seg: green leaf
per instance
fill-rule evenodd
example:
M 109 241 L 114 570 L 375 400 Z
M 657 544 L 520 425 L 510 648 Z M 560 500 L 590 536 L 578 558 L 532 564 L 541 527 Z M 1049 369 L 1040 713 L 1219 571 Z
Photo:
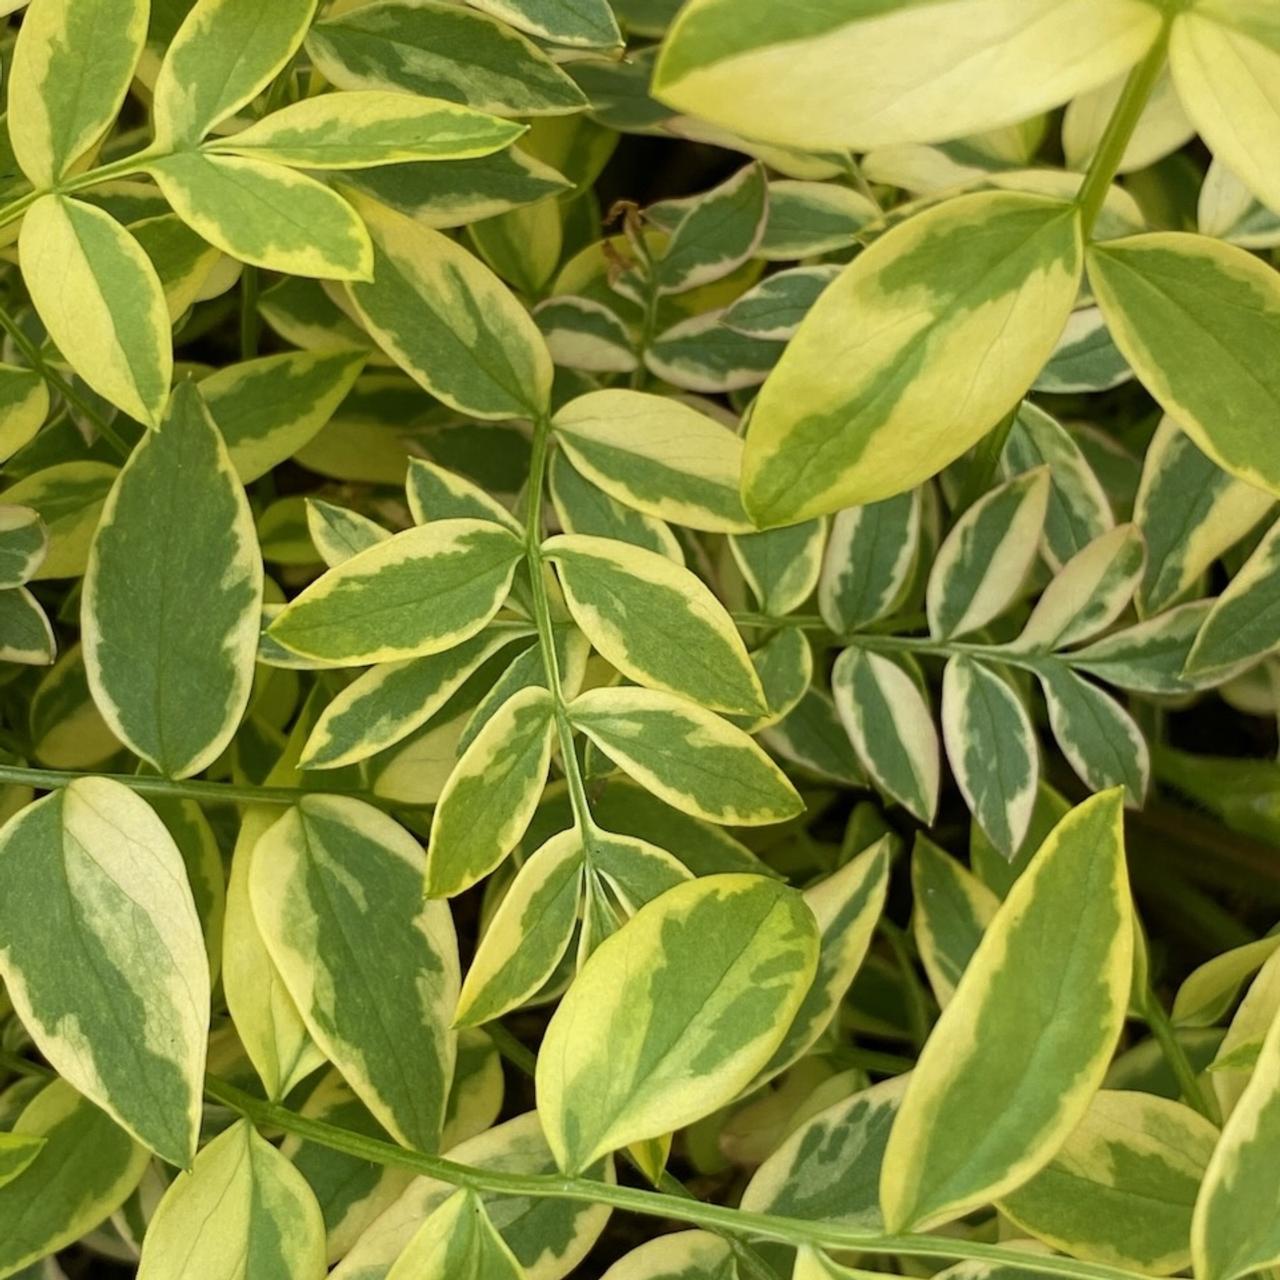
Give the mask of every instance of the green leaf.
M 553 700 L 545 688 L 529 687 L 511 696 L 477 735 L 459 759 L 438 802 L 432 824 L 426 867 L 426 892 L 433 897 L 455 896 L 491 872 L 518 844 L 533 815 L 546 780 L 556 729 Z
M 1136 524 L 1124 524 L 1106 532 L 1075 555 L 1052 580 L 1035 605 L 1016 643 L 1018 649 L 1046 650 L 1060 649 L 1085 641 L 1112 625 L 1129 605 L 1145 568 L 1145 545 Z
M 730 1280 L 738 1274 L 733 1249 L 726 1239 L 703 1230 L 689 1230 L 665 1234 L 629 1251 L 604 1273 L 603 1280 Z
M 429 655 L 449 649 L 481 631 L 504 602 L 524 545 L 507 529 L 487 521 L 458 519 L 437 521 L 402 532 L 328 571 L 292 601 L 273 621 L 267 634 L 294 653 L 326 663 L 361 665 Z
M 931 821 L 937 805 L 940 782 L 940 753 L 937 733 L 928 704 L 916 681 L 893 658 L 854 646 L 840 653 L 832 672 L 832 689 L 839 718 L 860 760 L 880 788 L 925 823 Z
M 879 1234 L 883 1229 L 879 1200 L 879 1186 L 884 1150 L 910 1076 L 885 1080 L 828 1107 L 796 1128 L 759 1167 L 745 1189 L 740 1206 L 744 1211 L 842 1224 Z
M 886 836 L 849 861 L 846 865 L 804 891 L 804 901 L 813 914 L 819 930 L 819 956 L 816 976 L 783 1040 L 756 1080 L 757 1085 L 785 1070 L 807 1054 L 833 1022 L 866 955 L 886 900 L 890 863 L 890 839 Z
M 818 953 L 817 931 L 811 914 L 796 891 L 762 877 L 725 874 L 687 882 L 654 899 L 591 956 L 552 1017 L 537 1058 L 538 1109 L 558 1165 L 567 1172 L 579 1171 L 600 1155 L 634 1141 L 664 1134 L 709 1114 L 742 1091 L 775 1052 L 814 977 Z
M 985 834 L 1006 858 L 1012 858 L 1025 836 L 1032 816 L 1039 773 L 1038 744 L 1035 731 L 1021 698 L 998 671 L 961 653 L 951 658 L 944 671 L 941 722 L 948 757 L 965 800 Z
M 1123 846 L 1121 792 L 1114 790 L 1084 801 L 1056 826 L 1001 905 L 922 1052 L 888 1142 L 881 1181 L 881 1200 L 887 1231 L 919 1230 L 950 1221 L 1015 1189 L 1044 1167 L 1083 1117 L 1109 1063 L 1123 1025 L 1131 981 L 1133 934 Z
M 375 521 L 354 510 L 318 499 L 305 498 L 307 528 L 312 542 L 327 566 L 333 568 L 359 553 L 391 537 L 391 532 Z
M 584 1259 L 609 1219 L 608 1206 L 546 1198 L 487 1193 L 482 1196 L 488 1215 L 531 1280 L 560 1280 Z M 450 1185 L 421 1176 L 413 1181 L 400 1198 L 370 1228 L 333 1273 L 333 1280 L 385 1280 L 391 1267 L 420 1230 L 424 1221 L 457 1191 Z M 456 1146 L 447 1154 L 461 1164 L 504 1172 L 552 1174 L 557 1168 L 547 1145 L 537 1113 L 529 1111 Z M 614 1181 L 611 1163 L 603 1160 L 590 1172 L 604 1182 Z
M 853 507 L 835 513 L 818 584 L 818 605 L 824 621 L 836 634 L 852 632 L 893 612 L 909 585 L 921 544 L 921 495 L 917 488 L 898 496 L 865 506 Z
M 1280 1017 L 1273 1018 L 1249 1081 L 1229 1118 L 1207 1168 L 1195 1208 L 1190 1237 L 1196 1280 L 1232 1280 L 1280 1262 L 1280 1226 L 1273 1209 L 1280 1191 L 1276 1153 L 1280 1138 Z
M 432 718 L 481 666 L 501 649 L 521 637 L 517 630 L 480 633 L 441 653 L 401 662 L 380 664 L 359 676 L 328 704 L 305 743 L 300 763 L 306 769 L 334 769 L 363 760 L 397 743 Z
M 356 799 L 311 795 L 286 812 L 255 845 L 250 876 L 251 906 L 271 956 L 313 1039 L 383 1126 L 405 1145 L 428 1151 L 438 1147 L 455 1055 L 455 1038 L 448 1028 L 460 981 L 454 925 L 444 904 L 421 902 L 420 889 L 424 868 L 422 849 L 406 830 L 382 812 Z
M 6 461 L 33 440 L 49 413 L 50 401 L 48 385 L 36 371 L 0 363 L 0 461 Z
M 981 628 L 1006 609 L 1019 592 L 1035 561 L 1039 538 L 1044 522 L 1050 489 L 1049 472 L 1043 468 L 1018 476 L 986 494 L 959 518 L 939 548 L 929 575 L 926 602 L 930 633 L 937 639 L 952 638 Z
M 361 197 L 358 203 L 374 242 L 373 282 L 351 286 L 350 297 L 361 319 L 381 348 L 428 392 L 470 416 L 485 419 L 538 418 L 548 407 L 553 367 L 546 346 L 531 318 L 487 267 L 449 238 Z M 355 13 L 366 13 L 385 6 L 370 6 Z
M 1021 1229 L 1073 1257 L 1157 1275 L 1168 1275 L 1189 1265 L 1192 1211 L 1202 1178 L 1219 1136 L 1214 1125 L 1180 1103 L 1142 1093 L 1102 1090 L 1092 1100 L 1084 1117 L 1043 1170 L 999 1202 L 1001 1212 Z
M 1016 405 L 1050 355 L 1077 293 L 1082 263 L 1079 221 L 1072 206 L 1022 193 L 988 192 L 951 199 L 888 231 L 853 261 L 814 305 L 759 394 L 748 430 L 743 479 L 744 502 L 759 525 L 774 525 L 887 498 L 913 487 L 962 454 Z M 950 392 L 958 382 L 968 389 L 962 398 Z
M 581 395 L 558 411 L 552 421 L 557 438 L 576 469 L 618 501 L 659 519 L 713 532 L 749 533 L 753 528 L 739 501 L 738 483 L 742 462 L 742 443 L 732 430 L 678 401 L 637 391 L 610 389 Z
M 316 0 L 274 0 L 267 6 L 251 0 L 198 0 L 187 11 L 168 48 L 156 78 L 153 99 L 156 141 L 161 149 L 176 150 L 199 141 L 210 130 L 253 100 L 281 72 L 301 43 L 316 9 Z
M 1186 672 L 1193 677 L 1212 673 L 1219 676 L 1242 664 L 1247 664 L 1274 651 L 1280 644 L 1280 631 L 1275 618 L 1276 605 L 1280 602 L 1280 526 L 1279 522 L 1267 532 L 1208 614 L 1186 661 Z
M 816 587 L 820 576 L 827 529 L 826 520 L 815 520 L 784 528 L 730 537 L 729 545 L 735 560 L 762 611 L 774 617 L 781 617 L 801 607 Z
M 788 780 L 745 733 L 694 703 L 662 693 L 636 688 L 601 689 L 587 690 L 569 703 L 569 720 L 625 772 L 665 802 L 687 814 L 725 825 L 752 826 L 781 821 L 802 811 L 803 802 Z
M 583 837 L 576 829 L 560 833 L 536 850 L 520 869 L 484 933 L 462 988 L 454 1023 L 461 1026 L 478 1025 L 503 1015 L 535 994 L 551 976 L 568 949 L 578 917 L 583 881 Z
M 709 589 L 689 571 L 660 555 L 618 541 L 581 535 L 561 535 L 544 542 L 543 553 L 556 566 L 570 613 L 596 649 L 624 675 L 648 687 L 687 697 L 709 709 L 755 715 L 765 710 L 764 692 L 733 621 Z
M 377 0 L 315 23 L 306 39 L 307 50 L 320 72 L 338 88 L 346 90 L 389 90 L 448 99 L 494 115 L 528 117 L 577 111 L 586 104 L 580 89 L 532 41 L 486 15 L 436 0 Z
M 198 1275 L 209 1280 L 254 1280 L 260 1276 L 288 1276 L 292 1280 L 320 1280 L 325 1274 L 325 1233 L 320 1207 L 301 1173 L 245 1120 L 239 1120 L 215 1138 L 199 1153 L 190 1171 L 179 1174 L 158 1205 L 146 1232 L 138 1274 L 139 1280 L 164 1280 L 181 1275 Z
M 768 190 L 762 165 L 750 164 L 713 189 L 695 198 L 672 232 L 670 240 L 653 269 L 653 285 L 660 295 L 683 293 L 725 277 L 751 257 L 762 237 L 768 212 Z
M 134 1191 L 148 1166 L 150 1154 L 101 1111 L 62 1080 L 47 1083 L 23 1109 L 13 1125 L 13 1136 L 42 1143 L 33 1161 L 20 1176 L 0 1184 L 0 1275 L 25 1274 L 23 1268 L 83 1237 L 112 1215 Z
M 291 457 L 319 432 L 353 388 L 366 360 L 363 352 L 331 348 L 314 351 L 291 351 L 227 365 L 200 381 L 199 389 L 226 443 L 237 475 L 248 485 Z
M 40 1152 L 47 1144 L 47 1139 L 39 1135 L 14 1132 L 0 1132 L 0 1188 L 22 1174 L 32 1163 Z M 4 1210 L 0 1210 L 1 1217 Z
M 48 535 L 38 513 L 29 507 L 0 505 L 0 590 L 17 587 L 33 576 L 47 553 Z
M 62 1076 L 169 1163 L 186 1167 L 194 1154 L 199 1123 L 209 1004 L 209 973 L 201 931 L 181 855 L 158 816 L 127 787 L 104 778 L 85 777 L 19 811 L 0 832 L 0 970 L 13 1005 L 41 1052 Z
M 172 370 L 172 346 L 168 312 L 159 278 L 142 248 L 112 217 L 93 206 L 58 195 L 42 196 L 24 215 L 19 238 L 19 259 L 23 277 L 36 309 L 49 334 L 82 379 L 109 402 L 146 425 L 158 425 L 168 397 Z
M 1059 661 L 1047 658 L 1037 665 L 1037 673 L 1047 703 L 1051 727 L 1061 749 L 1074 770 L 1092 791 L 1123 785 L 1130 803 L 1140 807 L 1146 794 L 1150 772 L 1149 750 L 1142 732 L 1120 704 Z
M 48 188 L 65 177 L 75 162 L 103 138 L 123 104 L 145 41 L 149 5 L 143 0 L 42 0 L 30 8 L 19 29 L 8 74 L 8 127 L 13 153 L 26 176 L 36 188 Z
M 435 161 L 428 165 L 414 163 L 390 165 L 345 173 L 344 185 L 368 196 L 427 227 L 440 229 L 465 225 L 566 192 L 573 186 L 565 177 L 516 146 L 485 157 L 458 161 Z
M 465 1189 L 457 1191 L 438 1209 L 431 1214 L 387 1275 L 387 1280 L 525 1280 L 526 1274 L 494 1226 L 478 1194 Z
M 663 46 L 654 77 L 654 95 L 672 107 L 755 139 L 810 150 L 864 151 L 900 143 L 938 141 L 987 130 L 1035 115 L 1121 74 L 1142 55 L 1159 31 L 1159 13 L 1137 0 L 996 0 L 979 8 L 907 2 L 809 7 L 776 6 L 746 23 L 732 0 L 696 0 L 682 9 Z M 849 76 L 850 67 L 877 67 L 877 75 Z
M 1003 472 L 1009 477 L 1048 466 L 1050 483 L 1041 550 L 1051 567 L 1058 569 L 1089 543 L 1113 527 L 1115 520 L 1106 491 L 1074 438 L 1056 420 L 1029 401 L 1023 401 L 1010 431 L 1002 457 Z
M 1280 377 L 1268 355 L 1280 340 L 1280 279 L 1272 268 L 1247 251 L 1196 235 L 1164 231 L 1092 245 L 1089 250 L 1089 278 L 1117 345 L 1155 399 L 1209 457 L 1229 473 L 1272 494 L 1280 494 L 1280 446 L 1258 431 L 1257 424 L 1280 413 Z
M 1145 453 L 1142 472 L 1133 518 L 1141 531 L 1149 554 L 1135 602 L 1140 616 L 1152 617 L 1168 606 L 1195 593 L 1203 574 L 1221 554 L 1238 542 L 1273 507 L 1273 496 L 1229 475 L 1207 457 L 1170 417 L 1161 421 Z
M 1280 105 L 1268 90 L 1280 65 L 1280 34 L 1265 6 L 1219 2 L 1192 5 L 1172 26 L 1168 57 L 1179 101 L 1216 159 L 1226 164 L 1272 210 L 1280 208 L 1280 185 L 1275 174 L 1280 158 L 1275 132 L 1280 126 Z
M 169 777 L 187 777 L 207 767 L 227 747 L 248 705 L 257 647 L 263 587 L 262 567 L 248 502 L 219 433 L 194 383 L 179 384 L 160 430 L 145 435 L 118 476 L 103 511 L 86 572 L 82 609 L 82 634 L 89 682 L 96 704 L 115 734 L 133 751 Z
M 305 99 L 275 111 L 241 131 L 207 145 L 205 151 L 228 152 L 292 166 L 326 170 L 354 169 L 400 162 L 468 159 L 501 150 L 525 132 L 522 126 L 448 102 L 369 89 Z
M 945 1008 L 953 996 L 961 978 L 999 906 L 999 897 L 956 859 L 926 837 L 917 832 L 911 858 L 911 879 L 913 904 L 912 928 L 920 958 L 939 1006 Z
M 374 272 L 374 256 L 367 231 L 354 210 L 344 199 L 316 180 L 280 165 L 249 157 L 190 151 L 154 159 L 146 168 L 178 216 L 207 241 L 242 262 L 295 275 L 344 280 L 369 280 Z
M 549 475 L 551 496 L 558 519 L 565 532 L 619 540 L 665 556 L 679 566 L 684 564 L 684 553 L 676 537 L 663 521 L 623 505 L 581 474 L 567 459 L 561 450 L 552 455 Z
M 840 274 L 840 267 L 834 263 L 800 267 L 771 274 L 732 303 L 721 317 L 722 323 L 737 332 L 760 339 L 787 341 L 794 335 L 804 318 L 825 289 Z
M 609 49 L 623 44 L 618 24 L 608 0 L 576 0 L 571 4 L 558 0 L 476 0 L 475 7 L 523 31 L 552 43 L 566 46 Z

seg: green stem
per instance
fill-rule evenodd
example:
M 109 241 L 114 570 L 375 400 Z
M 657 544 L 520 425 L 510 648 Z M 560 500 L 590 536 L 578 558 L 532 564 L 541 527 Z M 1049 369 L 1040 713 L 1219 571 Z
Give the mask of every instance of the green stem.
M 1143 111 L 1165 63 L 1173 15 L 1171 11 L 1165 17 L 1158 35 L 1145 57 L 1132 70 L 1113 111 L 1077 195 L 1084 238 L 1088 239 Z
M 909 1234 L 879 1235 L 840 1225 L 750 1212 L 655 1191 L 556 1174 L 519 1174 L 470 1166 L 361 1135 L 263 1101 L 212 1075 L 206 1078 L 206 1096 L 248 1118 L 260 1127 L 288 1132 L 325 1147 L 380 1164 L 405 1168 L 452 1185 L 493 1194 L 603 1204 L 621 1210 L 799 1247 L 808 1244 L 818 1248 L 907 1257 L 969 1259 L 998 1263 L 1065 1280 L 1139 1280 L 1135 1272 L 1065 1257 L 1042 1255 L 951 1237 Z
M 361 799 L 378 807 L 402 809 L 414 807 L 392 802 L 363 791 L 318 791 L 314 789 L 247 785 L 197 780 L 175 780 L 154 776 L 40 769 L 0 764 L 0 784 L 23 785 L 40 790 L 53 790 L 85 777 L 99 777 L 120 783 L 141 794 L 209 802 L 278 805 L 290 805 L 310 794 L 338 795 Z
M 552 697 L 561 759 L 573 811 L 588 857 L 594 843 L 595 828 L 575 748 L 573 729 L 568 717 L 554 641 L 555 626 L 546 583 L 546 564 L 541 551 L 543 497 L 550 445 L 550 419 L 544 416 L 535 423 L 526 500 L 525 549 L 531 580 L 534 620 L 548 689 Z
M 72 404 L 93 424 L 100 435 L 109 442 L 122 459 L 128 459 L 131 448 L 99 410 L 80 394 L 69 380 L 45 360 L 41 351 L 22 330 L 15 318 L 5 309 L 0 306 L 0 325 L 9 336 L 33 369 L 68 402 Z
M 1192 1065 L 1160 1000 L 1149 987 L 1143 1005 L 1143 1017 L 1161 1049 L 1163 1056 L 1174 1074 L 1183 1095 L 1191 1106 L 1217 1127 L 1222 1127 L 1223 1117 L 1216 1097 L 1211 1090 L 1206 1090 Z
M 883 1076 L 894 1076 L 906 1074 L 915 1068 L 915 1060 L 905 1056 L 853 1046 L 841 1046 L 824 1053 L 842 1066 L 855 1067 Z

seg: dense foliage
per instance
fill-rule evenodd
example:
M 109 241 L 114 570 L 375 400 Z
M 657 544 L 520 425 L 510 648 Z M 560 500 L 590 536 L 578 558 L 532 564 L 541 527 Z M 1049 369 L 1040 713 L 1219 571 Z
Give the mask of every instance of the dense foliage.
M 3 0 L 8 103 L 0 181 L 0 808 L 0 1276 L 250 1280 L 734 1280 L 910 1277 L 1230 1280 L 1280 1265 L 1280 657 L 1280 276 L 1280 6 L 1260 0 L 214 0 Z

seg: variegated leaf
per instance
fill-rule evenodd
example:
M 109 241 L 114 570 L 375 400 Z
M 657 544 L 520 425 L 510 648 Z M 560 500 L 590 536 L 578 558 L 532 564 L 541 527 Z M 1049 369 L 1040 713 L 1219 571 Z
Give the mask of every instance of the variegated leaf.
M 999 908 L 924 1049 L 909 1084 L 886 1149 L 881 1180 L 881 1202 L 887 1231 L 916 1230 L 947 1222 L 1014 1189 L 1044 1167 L 1084 1115 L 1110 1061 L 1122 1028 L 1131 984 L 1133 933 L 1122 836 L 1122 794 L 1116 789 L 1080 804 L 1054 829 Z
M 796 892 L 760 876 L 727 875 L 701 878 L 672 889 L 650 903 L 592 955 L 554 1014 L 538 1054 L 537 1102 L 550 1145 L 561 1168 L 572 1173 L 625 1143 L 661 1135 L 710 1113 L 744 1089 L 777 1050 L 814 977 L 819 941 L 812 915 Z M 733 1035 L 724 1033 L 731 1007 Z
M 626 773 L 668 804 L 692 816 L 727 825 L 752 826 L 781 821 L 802 811 L 804 803 L 784 775 L 747 735 L 719 717 L 689 701 L 658 692 L 636 688 L 600 688 L 582 693 L 568 705 L 569 720 Z
M 573 47 L 610 49 L 622 43 L 617 21 L 607 0 L 579 0 L 570 6 L 558 0 L 476 0 L 474 7 L 493 15 L 512 26 L 551 43 Z
M 48 534 L 38 513 L 29 507 L 0 505 L 0 591 L 18 587 L 33 576 L 48 552 Z
M 828 522 L 824 520 L 814 520 L 783 528 L 730 537 L 729 545 L 735 560 L 762 611 L 773 617 L 781 617 L 800 608 L 817 586 L 822 569 Z
M 327 566 L 333 569 L 358 553 L 392 537 L 390 530 L 357 511 L 319 499 L 308 497 L 305 501 L 307 529 L 311 540 Z
M 50 399 L 48 384 L 36 371 L 0 363 L 0 461 L 6 461 L 33 440 L 49 413 Z
M 834 516 L 818 587 L 818 604 L 824 620 L 835 633 L 849 633 L 892 612 L 908 587 L 920 547 L 922 503 L 918 488 L 898 496 L 868 505 L 843 509 Z
M 477 735 L 457 763 L 439 799 L 433 819 L 426 866 L 426 892 L 433 897 L 455 896 L 485 876 L 518 844 L 531 819 L 546 780 L 556 729 L 554 700 L 545 688 L 530 686 L 510 697 Z
M 442 903 L 423 903 L 419 892 L 425 864 L 419 844 L 385 813 L 354 799 L 312 795 L 288 811 L 257 841 L 251 866 L 250 890 L 254 915 L 273 960 L 314 1040 L 380 1122 L 404 1144 L 431 1151 L 439 1144 L 456 1043 L 448 1027 L 460 980 L 452 919 Z
M 1122 689 L 1155 694 L 1183 694 L 1214 681 L 1211 675 L 1200 681 L 1185 675 L 1185 664 L 1199 631 L 1212 607 L 1212 601 L 1198 601 L 1170 609 L 1135 625 L 1122 629 L 1073 652 L 1071 658 L 1073 668 Z
M 619 540 L 665 556 L 678 565 L 684 565 L 684 553 L 674 534 L 662 520 L 622 504 L 580 473 L 568 460 L 562 451 L 556 451 L 550 463 L 550 491 L 556 514 L 565 532 Z
M 1044 524 L 1050 490 L 1050 472 L 1042 468 L 1015 477 L 985 495 L 961 516 L 940 546 L 929 575 L 926 603 L 931 635 L 941 639 L 962 635 L 982 627 L 1007 608 L 1020 589 L 1035 559 L 1039 538 Z
M 482 1200 L 476 1192 L 464 1189 L 457 1191 L 430 1215 L 388 1273 L 387 1280 L 526 1280 L 525 1273 L 489 1217 Z
M 684 696 L 711 710 L 757 715 L 765 710 L 764 694 L 743 642 L 726 610 L 699 579 L 664 556 L 613 540 L 583 535 L 561 535 L 544 542 L 543 555 L 555 564 L 569 611 L 597 651 L 624 675 L 648 687 Z
M 1208 674 L 1221 675 L 1240 665 L 1250 663 L 1280 647 L 1280 633 L 1275 620 L 1276 607 L 1280 600 L 1280 526 L 1279 522 L 1267 532 L 1208 614 L 1186 661 L 1185 671 L 1193 678 Z
M 778 272 L 767 277 L 732 303 L 722 317 L 722 323 L 727 327 L 751 337 L 779 341 L 789 340 L 826 287 L 838 276 L 840 269 L 836 264 L 819 264 Z
M 979 440 L 1018 402 L 1051 352 L 1076 296 L 1082 265 L 1079 225 L 1073 207 L 1021 193 L 993 192 L 955 198 L 905 221 L 861 253 L 815 304 L 757 397 L 748 430 L 743 480 L 744 502 L 757 523 L 768 526 L 888 498 L 920 484 Z M 968 390 L 961 398 L 947 392 L 958 379 Z
M 954 774 L 971 812 L 990 840 L 1008 858 L 1012 858 L 1025 836 L 1031 820 L 1039 773 L 1039 754 L 1036 733 L 1021 698 L 1000 672 L 961 653 L 949 659 L 944 672 L 941 717 L 943 737 Z
M 326 573 L 291 602 L 269 627 L 268 635 L 298 655 L 341 665 L 380 663 L 440 653 L 480 632 L 504 603 L 517 562 L 525 552 L 522 542 L 509 530 L 488 521 L 457 519 L 437 521 L 396 534 Z M 396 602 L 391 610 L 370 611 L 372 600 Z
M 602 1280 L 726 1280 L 737 1272 L 732 1246 L 723 1238 L 701 1229 L 666 1234 L 632 1249 L 610 1267 L 602 1276 Z
M 411 514 L 416 524 L 424 524 L 432 520 L 460 518 L 493 520 L 523 537 L 523 527 L 508 510 L 489 493 L 468 479 L 424 459 L 410 457 L 405 483 L 406 496 Z
M 960 862 L 921 834 L 917 834 L 911 858 L 911 877 L 913 904 L 912 929 L 921 961 L 939 1005 L 945 1009 L 1001 901 L 978 877 L 964 868 Z
M 301 1173 L 243 1118 L 212 1140 L 199 1154 L 188 1172 L 180 1173 L 164 1195 L 148 1227 L 138 1271 L 139 1280 L 162 1280 L 181 1275 L 198 1275 L 209 1280 L 253 1280 L 271 1274 L 296 1280 L 321 1280 L 325 1273 L 325 1232 L 320 1207 Z
M 86 668 L 94 700 L 112 731 L 133 751 L 170 777 L 187 777 L 202 770 L 222 753 L 238 727 L 251 691 L 263 590 L 263 569 L 249 505 L 226 448 L 195 383 L 186 380 L 176 388 L 160 430 L 144 435 L 112 487 L 95 536 L 84 581 L 82 628 Z
M 886 655 L 853 646 L 838 655 L 832 674 L 832 688 L 838 715 L 858 756 L 878 786 L 922 821 L 930 822 L 937 805 L 940 782 L 940 748 L 933 718 L 921 689 L 903 667 Z
M 768 221 L 759 251 L 760 256 L 769 261 L 786 261 L 807 258 L 846 249 L 856 242 L 859 230 L 878 216 L 879 211 L 873 202 L 858 191 L 832 183 L 783 178 L 769 183 Z
M 144 801 L 118 782 L 87 776 L 19 811 L 0 832 L 0 974 L 24 1026 L 57 1072 L 169 1163 L 188 1166 L 196 1147 L 209 1014 L 209 971 L 199 922 L 181 855 L 164 825 Z

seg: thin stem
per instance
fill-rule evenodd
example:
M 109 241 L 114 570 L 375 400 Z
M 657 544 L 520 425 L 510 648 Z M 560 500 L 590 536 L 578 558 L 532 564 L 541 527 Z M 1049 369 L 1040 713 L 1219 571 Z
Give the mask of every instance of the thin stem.
M 263 1128 L 284 1131 L 337 1151 L 380 1164 L 405 1168 L 455 1186 L 493 1194 L 603 1204 L 616 1209 L 790 1245 L 925 1258 L 969 1258 L 1015 1266 L 1022 1270 L 1072 1280 L 1139 1280 L 1135 1272 L 1070 1258 L 1036 1254 L 957 1238 L 911 1234 L 878 1235 L 847 1226 L 750 1212 L 655 1191 L 556 1174 L 521 1174 L 474 1167 L 358 1134 L 258 1099 L 216 1076 L 207 1076 L 205 1096 L 241 1114 Z
M 853 1046 L 841 1046 L 825 1051 L 826 1055 L 842 1066 L 855 1067 L 884 1076 L 893 1076 L 902 1075 L 913 1070 L 916 1064 L 914 1059 L 905 1056 Z
M 21 328 L 14 317 L 4 308 L 0 306 L 0 325 L 12 340 L 33 370 L 92 422 L 100 435 L 110 443 L 122 459 L 127 459 L 131 451 L 130 447 L 98 409 L 79 393 L 71 382 L 45 360 L 42 353 Z
M 1076 202 L 1080 206 L 1083 235 L 1088 239 L 1143 111 L 1165 63 L 1173 15 L 1171 11 L 1166 14 L 1159 32 L 1149 51 L 1131 72 L 1113 111 L 1079 190 Z
M 1182 1093 L 1190 1105 L 1212 1123 L 1221 1128 L 1223 1117 L 1216 1097 L 1211 1090 L 1206 1090 L 1191 1063 L 1160 1000 L 1153 990 L 1148 988 L 1143 1005 L 1143 1017 L 1157 1042 L 1167 1063 L 1173 1072 Z
M 546 584 L 546 564 L 541 551 L 543 495 L 550 445 L 550 420 L 544 416 L 535 423 L 527 491 L 525 536 L 526 556 L 531 579 L 534 620 L 548 689 L 552 697 L 561 759 L 573 811 L 588 857 L 594 841 L 595 828 L 575 748 L 573 729 L 568 717 L 554 640 L 555 627 Z
M 25 785 L 40 790 L 52 790 L 86 777 L 98 777 L 117 782 L 141 794 L 190 799 L 209 802 L 278 805 L 290 805 L 311 794 L 337 795 L 360 799 L 379 807 L 401 809 L 416 807 L 392 802 L 363 791 L 319 791 L 315 789 L 245 785 L 197 780 L 175 780 L 154 776 L 40 769 L 0 764 L 0 784 Z

